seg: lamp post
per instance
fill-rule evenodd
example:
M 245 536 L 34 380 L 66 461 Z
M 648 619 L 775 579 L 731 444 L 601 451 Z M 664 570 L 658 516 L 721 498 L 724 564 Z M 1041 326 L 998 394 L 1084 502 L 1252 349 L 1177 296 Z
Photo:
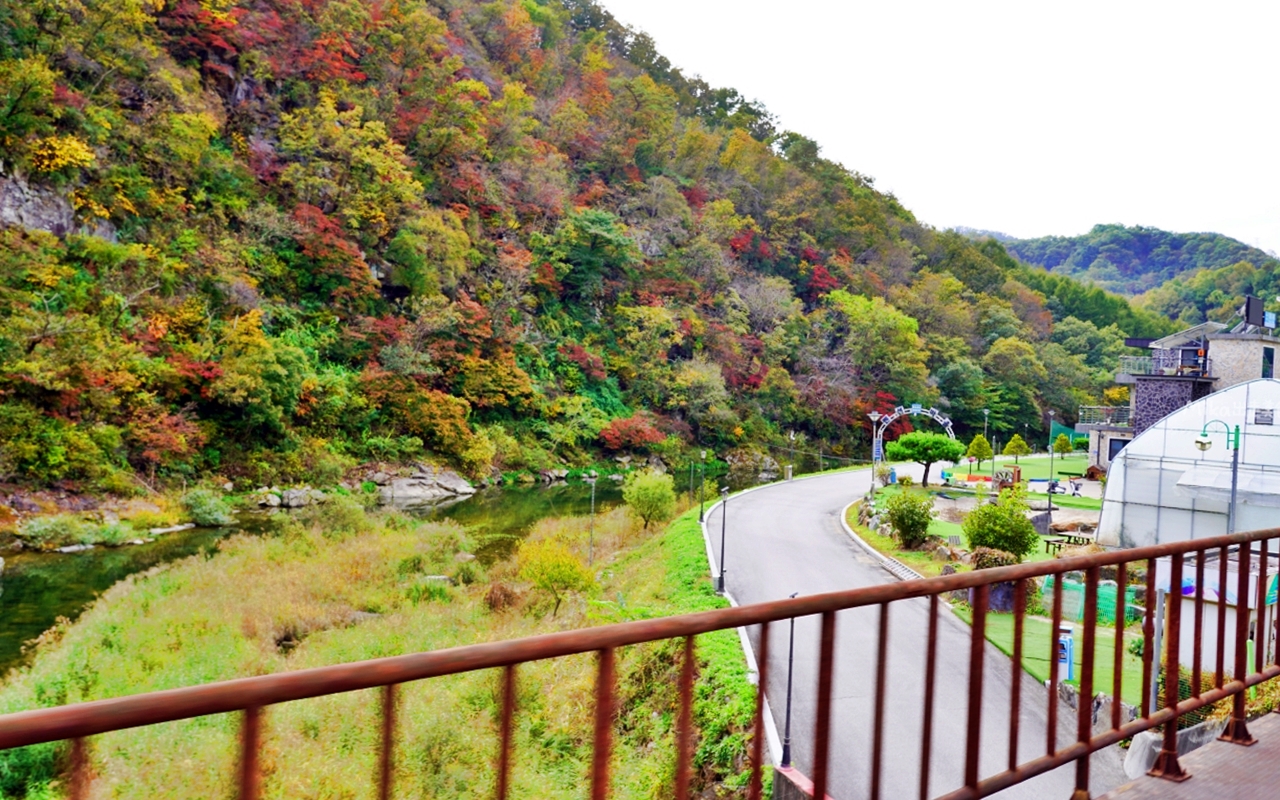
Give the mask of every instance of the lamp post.
M 789 433 L 789 459 L 792 470 L 792 477 L 794 477 L 794 469 L 795 465 L 794 458 L 794 446 L 796 438 L 796 432 L 792 429 Z
M 794 648 L 794 616 L 790 620 L 790 635 L 788 659 L 786 706 L 784 728 L 784 739 L 782 751 L 781 767 L 788 769 L 791 765 L 791 743 L 790 739 L 791 717 L 792 679 Z M 793 599 L 798 596 L 798 592 L 788 596 Z
M 704 448 L 701 452 L 701 460 L 699 486 L 700 509 L 699 514 L 699 522 L 704 522 L 704 507 L 705 503 L 704 499 L 705 475 L 705 464 L 707 452 Z
M 989 414 L 990 412 L 989 408 L 983 408 L 982 411 L 984 415 L 984 427 L 983 434 L 984 440 L 987 440 L 988 434 L 988 430 Z M 993 450 L 993 468 L 994 466 L 994 448 Z M 981 468 L 979 465 L 979 473 Z
M 1233 427 L 1222 421 L 1216 419 L 1208 422 L 1203 426 L 1201 435 L 1195 439 L 1195 446 L 1202 451 L 1207 451 L 1212 445 L 1212 441 L 1208 435 L 1208 427 L 1216 423 L 1223 426 L 1227 434 L 1227 445 L 1232 451 L 1230 503 L 1228 511 L 1227 534 L 1235 533 L 1238 477 L 1238 460 L 1241 436 L 1241 431 L 1239 425 Z
M 871 496 L 874 507 L 874 501 L 877 476 L 879 441 L 879 422 L 883 415 L 879 412 L 874 410 L 867 414 L 873 425 L 872 456 L 873 469 L 871 479 Z
M 727 501 L 730 489 L 726 486 L 721 488 L 722 505 L 721 503 L 722 521 L 722 533 L 720 553 L 720 571 L 718 579 L 718 583 L 717 592 L 721 594 L 725 593 L 725 538 L 727 522 Z
M 1053 488 L 1054 490 L 1053 465 L 1054 450 L 1053 441 L 1053 422 L 1055 415 L 1055 411 L 1051 408 L 1048 413 L 1050 423 L 1049 428 L 1049 479 L 1047 485 L 1047 498 L 1048 498 L 1046 510 L 1047 520 L 1046 533 L 1052 533 Z
M 591 487 L 591 511 L 589 519 L 589 540 L 588 561 L 589 567 L 593 562 L 593 545 L 594 531 L 595 499 L 597 475 L 596 470 L 591 470 L 586 478 Z

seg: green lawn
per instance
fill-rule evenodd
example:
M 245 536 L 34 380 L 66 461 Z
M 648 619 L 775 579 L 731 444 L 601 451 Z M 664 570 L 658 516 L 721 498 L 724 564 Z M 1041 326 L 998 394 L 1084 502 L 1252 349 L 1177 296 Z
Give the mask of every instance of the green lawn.
M 1052 623 L 1049 619 L 1028 616 L 1024 621 L 1023 668 L 1040 682 L 1048 680 Z M 1100 626 L 1097 631 L 1095 653 L 1094 692 L 1110 694 L 1113 680 L 1114 648 L 1114 628 Z M 1140 705 L 1142 686 L 1142 665 L 1140 660 L 1125 650 L 1122 661 L 1122 699 L 1131 705 Z M 1014 618 L 1012 614 L 992 613 L 987 616 L 986 638 L 1004 653 L 1012 655 Z M 1074 624 L 1076 680 L 1070 682 L 1077 685 L 1083 661 L 1083 627 Z M 966 607 L 955 611 L 967 623 L 971 622 L 971 613 Z M 1142 637 L 1126 631 L 1126 641 Z
M 1053 474 L 1060 478 L 1066 473 L 1084 473 L 1088 466 L 1088 455 L 1084 453 L 1074 453 L 1064 456 L 1053 456 Z M 1019 458 L 1017 464 L 1021 469 L 1023 479 L 1044 479 L 1049 477 L 1049 458 L 1044 456 L 1024 457 Z M 971 474 L 991 476 L 993 469 L 992 461 L 984 461 L 980 469 L 974 468 Z M 1016 465 L 1013 457 L 998 456 L 995 460 L 995 469 Z M 964 474 L 967 470 L 967 463 L 955 466 L 956 474 Z

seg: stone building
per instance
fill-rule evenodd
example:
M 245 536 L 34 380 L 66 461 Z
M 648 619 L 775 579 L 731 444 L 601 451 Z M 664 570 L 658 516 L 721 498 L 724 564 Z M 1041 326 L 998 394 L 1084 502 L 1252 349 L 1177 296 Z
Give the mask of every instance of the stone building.
M 1221 323 L 1207 322 L 1157 340 L 1126 340 L 1127 344 L 1149 350 L 1149 355 L 1122 357 L 1116 383 L 1130 386 L 1130 406 L 1112 407 L 1085 406 L 1080 408 L 1077 430 L 1090 433 L 1090 463 L 1108 470 L 1122 448 L 1135 437 L 1175 411 L 1216 392 L 1256 379 L 1274 377 L 1275 354 L 1280 341 L 1270 330 L 1242 324 L 1230 331 Z

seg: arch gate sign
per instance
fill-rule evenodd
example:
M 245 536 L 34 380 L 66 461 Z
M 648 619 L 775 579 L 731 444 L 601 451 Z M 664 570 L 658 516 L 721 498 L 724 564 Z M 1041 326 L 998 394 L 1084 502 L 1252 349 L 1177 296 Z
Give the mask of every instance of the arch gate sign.
M 882 416 L 875 428 L 873 444 L 873 461 L 884 461 L 883 444 L 883 434 L 889 425 L 905 415 L 930 417 L 942 426 L 947 435 L 954 440 L 955 436 L 950 418 L 943 414 L 935 407 L 926 409 L 920 404 L 913 404 L 909 407 L 897 406 L 892 413 Z

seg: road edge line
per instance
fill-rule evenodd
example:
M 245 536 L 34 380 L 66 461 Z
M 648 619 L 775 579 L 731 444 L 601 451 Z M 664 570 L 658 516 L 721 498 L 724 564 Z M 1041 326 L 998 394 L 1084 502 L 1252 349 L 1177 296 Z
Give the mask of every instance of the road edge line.
M 874 548 L 857 534 L 847 522 L 848 513 L 850 508 L 861 500 L 856 498 L 848 504 L 840 511 L 839 518 L 840 523 L 847 535 L 858 545 L 877 560 L 882 567 L 898 580 L 907 580 L 922 579 L 925 577 L 898 560 L 884 554 Z

